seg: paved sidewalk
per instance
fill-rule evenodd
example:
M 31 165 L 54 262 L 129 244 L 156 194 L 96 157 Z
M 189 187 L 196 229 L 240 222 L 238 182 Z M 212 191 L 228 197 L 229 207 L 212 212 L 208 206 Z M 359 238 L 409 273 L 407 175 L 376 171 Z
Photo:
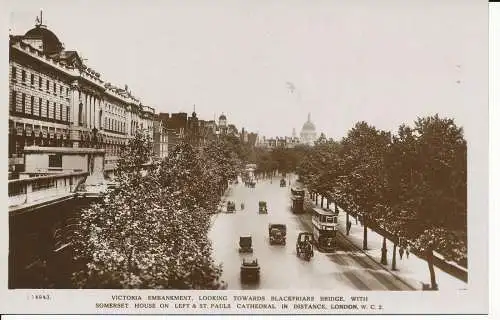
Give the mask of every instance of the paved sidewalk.
M 224 212 L 225 212 L 227 204 L 227 200 L 230 195 L 232 191 L 233 185 L 231 184 L 226 190 L 220 200 L 218 205 L 217 212 L 217 213 Z
M 393 248 L 393 243 L 387 239 L 386 241 L 387 249 L 387 265 L 383 266 L 387 270 L 400 278 L 418 290 L 422 290 L 422 283 L 430 284 L 430 274 L 427 262 L 410 253 L 408 258 L 405 251 L 403 258 L 400 258 L 398 246 L 396 250 L 396 271 L 391 271 Z M 462 290 L 467 290 L 467 283 L 460 280 L 454 277 L 434 266 L 439 291 Z M 382 236 L 368 228 L 367 237 L 368 250 L 363 250 L 366 254 L 376 261 L 380 263 L 381 257 L 381 251 L 383 240 Z M 356 219 L 350 216 L 351 226 L 350 233 L 346 238 L 358 248 L 362 249 L 363 245 L 363 227 L 359 221 L 356 225 Z M 339 232 L 346 236 L 346 214 L 340 207 L 338 220 L 339 224 Z M 329 208 L 334 208 L 332 203 Z M 317 204 L 315 207 L 320 208 Z

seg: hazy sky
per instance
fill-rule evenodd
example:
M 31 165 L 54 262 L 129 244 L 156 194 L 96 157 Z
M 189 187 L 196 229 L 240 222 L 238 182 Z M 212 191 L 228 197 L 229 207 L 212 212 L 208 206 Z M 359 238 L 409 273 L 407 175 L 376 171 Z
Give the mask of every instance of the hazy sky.
M 160 112 L 192 112 L 193 103 L 200 118 L 210 120 L 224 112 L 231 123 L 264 135 L 290 135 L 294 126 L 299 133 L 309 111 L 318 131 L 339 139 L 358 121 L 364 120 L 384 130 L 394 130 L 401 122 L 412 123 L 417 117 L 435 114 L 451 117 L 466 131 L 477 110 L 487 108 L 488 26 L 488 9 L 485 1 L 469 0 L 434 0 L 404 1 L 398 0 L 334 1 L 330 0 L 300 1 L 205 1 L 201 0 L 181 1 L 110 1 L 11 1 L 11 34 L 23 34 L 33 26 L 42 7 L 45 24 L 60 38 L 67 50 L 77 50 L 87 61 L 88 66 L 101 73 L 103 80 L 122 86 L 127 84 L 135 95 Z M 296 89 L 293 93 L 286 87 L 286 82 L 294 83 Z

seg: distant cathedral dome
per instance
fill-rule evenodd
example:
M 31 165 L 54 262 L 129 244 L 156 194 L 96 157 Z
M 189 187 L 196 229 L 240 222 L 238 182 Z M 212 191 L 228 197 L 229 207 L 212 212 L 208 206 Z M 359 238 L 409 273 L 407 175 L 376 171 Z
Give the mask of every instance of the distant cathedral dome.
M 308 119 L 304 124 L 302 128 L 302 131 L 314 131 L 316 130 L 315 125 L 311 122 L 310 118 L 310 114 L 309 113 Z
M 312 145 L 316 139 L 316 129 L 315 125 L 311 122 L 311 116 L 309 112 L 307 121 L 304 124 L 301 131 L 300 135 L 300 139 L 302 143 Z

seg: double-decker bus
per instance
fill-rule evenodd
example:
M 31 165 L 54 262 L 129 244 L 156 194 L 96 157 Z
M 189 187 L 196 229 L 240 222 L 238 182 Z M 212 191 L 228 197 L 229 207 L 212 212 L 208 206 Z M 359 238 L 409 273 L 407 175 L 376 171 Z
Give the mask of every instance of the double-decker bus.
M 304 211 L 304 205 L 305 191 L 301 186 L 295 185 L 291 188 L 292 212 L 295 213 L 303 213 Z
M 313 229 L 313 233 L 314 241 L 318 249 L 327 252 L 331 252 L 335 251 L 336 245 L 336 233 L 338 229 L 338 215 L 334 212 L 329 210 L 325 210 L 318 208 L 313 208 L 312 219 Z

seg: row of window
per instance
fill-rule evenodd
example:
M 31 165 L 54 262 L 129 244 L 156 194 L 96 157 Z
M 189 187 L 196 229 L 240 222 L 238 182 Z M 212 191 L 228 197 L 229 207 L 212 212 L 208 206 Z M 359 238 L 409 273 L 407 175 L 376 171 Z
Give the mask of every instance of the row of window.
M 71 141 L 67 140 L 51 138 L 47 137 L 48 138 L 42 138 L 38 137 L 34 139 L 30 137 L 20 136 L 11 136 L 9 143 L 9 157 L 22 156 L 24 152 L 24 146 L 33 146 L 56 147 L 71 147 Z
M 126 133 L 126 126 L 125 122 L 110 118 L 106 118 L 105 116 L 104 121 L 104 123 L 105 129 L 113 131 L 122 133 Z
M 320 222 L 321 223 L 338 223 L 338 218 L 337 216 L 329 215 L 322 215 L 316 212 L 314 212 L 312 219 Z
M 108 104 L 106 104 L 105 107 L 110 113 L 117 115 L 125 116 L 126 113 L 124 108 L 119 107 L 114 105 Z
M 45 86 L 46 92 L 52 92 L 56 96 L 59 90 L 60 97 L 69 99 L 70 95 L 70 91 L 69 87 L 66 87 L 61 84 L 58 86 L 56 81 L 51 82 L 49 79 L 44 80 L 41 75 L 36 76 L 34 72 L 30 74 L 25 70 L 21 68 L 21 82 L 27 85 L 28 81 L 28 74 L 29 76 L 29 82 L 34 88 L 38 82 L 38 87 L 41 91 Z M 121 107 L 109 104 L 106 104 L 105 108 L 111 112 L 112 114 L 124 116 L 126 115 L 126 110 Z M 18 77 L 18 71 L 16 66 L 12 66 L 12 80 L 17 83 Z
M 64 88 L 62 84 L 58 87 L 56 81 L 53 81 L 52 86 L 48 78 L 45 82 L 45 87 L 47 92 L 50 92 L 51 87 L 54 95 L 57 95 L 57 87 L 59 90 L 59 96 L 69 98 L 69 87 Z M 26 70 L 21 70 L 21 79 L 22 83 L 27 84 L 27 74 Z M 17 82 L 17 70 L 16 66 L 12 66 L 12 80 Z M 38 76 L 38 88 L 43 91 L 43 81 L 42 76 Z M 35 86 L 35 74 L 31 72 L 30 77 L 30 82 L 31 86 Z M 62 95 L 65 93 L 65 96 Z
M 45 103 L 41 97 L 39 97 L 37 102 L 34 95 L 29 97 L 24 93 L 19 95 L 17 91 L 13 90 L 11 93 L 10 112 L 23 113 L 23 114 L 37 116 L 42 118 L 51 119 L 69 122 L 70 120 L 70 107 L 62 104 L 57 105 L 56 101 L 51 104 L 49 100 L 46 100 Z
M 67 139 L 57 139 L 54 135 L 54 138 L 29 137 L 16 135 L 11 135 L 10 138 L 8 148 L 9 146 L 9 158 L 23 155 L 25 146 L 37 146 L 60 147 L 72 147 L 72 142 Z M 106 156 L 118 156 L 123 145 L 119 144 L 118 145 L 118 141 L 109 141 L 112 143 L 102 143 L 100 147 L 104 147 L 106 150 Z M 52 164 L 48 165 L 51 167 L 57 167 L 57 165 L 53 164 L 56 161 L 60 161 L 56 158 L 51 159 L 53 160 L 49 160 Z M 81 146 L 85 147 L 85 142 L 82 142 Z

